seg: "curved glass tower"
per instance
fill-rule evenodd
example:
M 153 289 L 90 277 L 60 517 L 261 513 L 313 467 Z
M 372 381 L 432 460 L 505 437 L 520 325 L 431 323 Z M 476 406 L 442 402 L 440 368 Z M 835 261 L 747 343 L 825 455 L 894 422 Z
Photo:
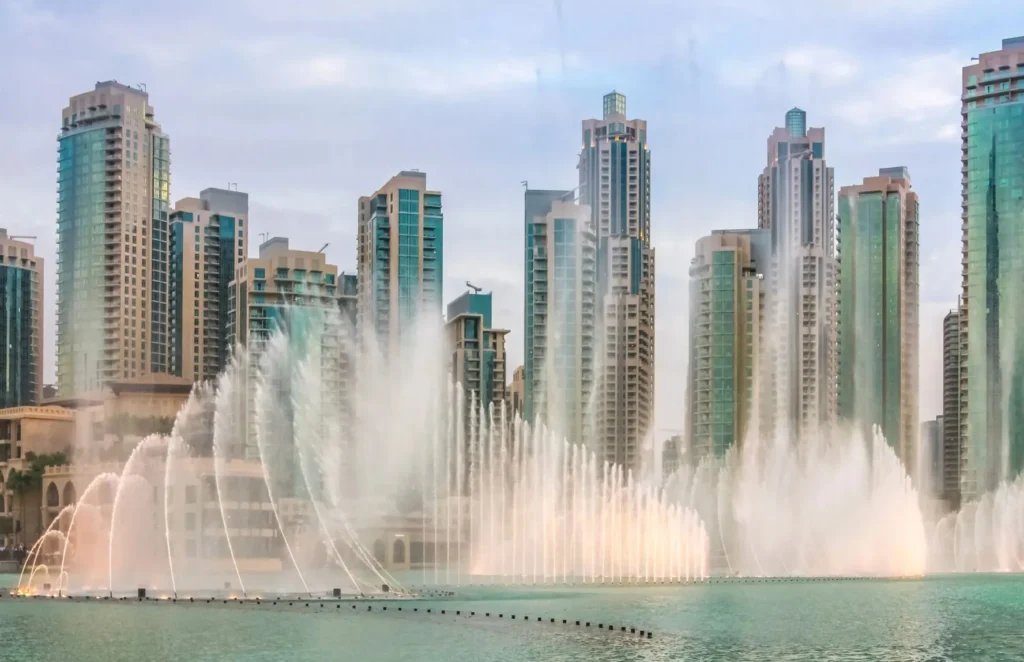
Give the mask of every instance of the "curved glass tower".
M 1024 37 L 1004 40 L 1002 50 L 984 54 L 962 71 L 962 257 L 961 368 L 960 372 L 962 444 L 965 454 L 961 485 L 964 499 L 977 497 L 1024 469 L 1024 294 L 1020 286 L 1024 279 Z

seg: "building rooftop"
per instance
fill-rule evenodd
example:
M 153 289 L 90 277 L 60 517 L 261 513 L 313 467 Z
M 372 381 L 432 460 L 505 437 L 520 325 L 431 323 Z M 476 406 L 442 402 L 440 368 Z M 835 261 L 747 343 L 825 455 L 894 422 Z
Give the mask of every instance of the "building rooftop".
M 1024 48 L 1024 36 L 1017 36 L 1019 37 L 1007 38 L 1002 40 L 1002 47 L 1004 50 L 1015 49 L 1019 49 Z

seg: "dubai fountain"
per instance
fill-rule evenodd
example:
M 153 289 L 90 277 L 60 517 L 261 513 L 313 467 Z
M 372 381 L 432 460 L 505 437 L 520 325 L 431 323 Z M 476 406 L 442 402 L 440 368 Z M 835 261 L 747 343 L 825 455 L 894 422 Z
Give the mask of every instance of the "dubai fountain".
M 416 593 L 405 585 L 687 582 L 707 578 L 709 539 L 697 512 L 672 500 L 664 489 L 598 459 L 585 446 L 509 415 L 503 407 L 483 406 L 444 376 L 438 329 L 417 328 L 400 361 L 388 361 L 370 338 L 357 338 L 336 314 L 297 306 L 286 311 L 279 329 L 258 347 L 237 350 L 216 383 L 198 385 L 176 417 L 171 434 L 148 436 L 137 443 L 122 465 L 90 463 L 94 448 L 75 448 L 75 472 L 90 479 L 75 504 L 62 510 L 33 548 L 18 584 L 21 594 L 128 595 L 141 588 L 170 596 L 291 594 L 408 597 Z M 374 537 L 399 520 L 413 569 L 391 573 Z

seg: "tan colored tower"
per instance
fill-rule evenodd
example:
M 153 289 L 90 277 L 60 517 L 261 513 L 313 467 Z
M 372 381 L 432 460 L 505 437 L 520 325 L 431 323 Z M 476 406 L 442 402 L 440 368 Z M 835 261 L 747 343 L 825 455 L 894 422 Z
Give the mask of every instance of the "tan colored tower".
M 427 188 L 425 173 L 417 171 L 401 171 L 374 194 L 359 198 L 357 250 L 358 272 L 359 327 L 368 331 L 373 330 L 384 348 L 391 353 L 399 346 L 401 336 L 413 326 L 420 314 L 441 323 L 443 256 L 443 221 L 441 193 Z
M 327 264 L 324 253 L 289 249 L 289 239 L 274 236 L 259 247 L 259 257 L 243 260 L 236 268 L 234 279 L 229 285 L 227 336 L 228 347 L 243 345 L 248 356 L 249 399 L 254 396 L 256 371 L 252 368 L 258 364 L 272 334 L 296 309 L 309 308 L 323 312 L 325 351 L 329 345 L 332 349 L 324 353 L 323 391 L 341 397 L 344 387 L 341 380 L 346 373 L 344 362 L 346 358 L 341 347 L 343 328 L 340 320 L 337 284 L 338 270 L 335 265 Z M 248 458 L 258 457 L 253 416 L 247 416 L 248 432 L 245 453 Z M 336 334 L 335 341 L 327 341 Z
M 112 381 L 137 378 L 168 371 L 168 283 L 169 142 L 157 123 L 146 91 L 111 81 L 97 83 L 94 90 L 74 96 L 62 113 L 58 158 L 57 378 L 60 398 L 100 390 Z
M 651 245 L 650 183 L 651 159 L 645 120 L 627 118 L 626 97 L 614 91 L 604 96 L 602 118 L 582 121 L 582 148 L 579 160 L 579 202 L 592 210 L 592 225 L 597 238 L 598 319 L 596 324 L 597 340 L 593 440 L 587 440 L 602 459 L 635 470 L 654 465 L 654 455 L 642 455 L 651 430 L 654 409 L 655 321 L 655 251 Z
M 169 312 L 171 331 L 170 354 L 170 372 L 195 382 L 215 379 L 227 364 L 231 349 L 228 343 L 228 304 L 230 284 L 234 277 L 236 268 L 245 258 L 246 227 L 248 216 L 248 193 L 211 188 L 202 191 L 199 198 L 185 198 L 177 202 L 171 217 L 170 242 L 170 299 Z
M 0 228 L 0 408 L 39 404 L 42 398 L 43 333 L 44 309 L 43 300 L 44 260 L 34 255 L 34 245 L 19 239 L 23 237 L 10 236 L 4 228 Z

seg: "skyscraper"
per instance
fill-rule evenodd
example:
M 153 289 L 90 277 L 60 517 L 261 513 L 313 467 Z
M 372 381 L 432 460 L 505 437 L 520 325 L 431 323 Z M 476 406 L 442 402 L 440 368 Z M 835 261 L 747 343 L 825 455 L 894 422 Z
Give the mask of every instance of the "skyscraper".
M 961 481 L 963 499 L 980 496 L 1024 469 L 1024 334 L 1020 331 L 1024 326 L 1024 264 L 1019 257 L 1024 251 L 1024 114 L 1024 37 L 1003 40 L 1002 50 L 981 54 L 976 62 L 962 68 L 962 208 L 961 415 L 960 422 L 965 461 Z
M 590 225 L 590 209 L 584 205 L 578 205 L 560 191 L 527 191 L 525 197 L 526 208 L 525 335 L 526 354 L 524 368 L 525 392 L 525 418 L 532 424 L 536 418 L 575 443 L 588 438 L 591 425 L 588 412 L 594 385 L 595 322 L 597 270 L 596 257 L 596 239 Z
M 841 187 L 838 200 L 839 312 L 838 337 L 838 416 L 860 427 L 865 437 L 870 438 L 872 426 L 878 425 L 909 471 L 915 472 L 915 450 L 918 437 L 918 362 L 919 318 L 918 197 L 912 190 L 907 168 L 881 168 L 877 177 L 866 177 L 860 185 Z
M 451 358 L 450 366 L 453 377 L 464 389 L 467 407 L 465 421 L 469 424 L 469 406 L 475 396 L 478 406 L 484 409 L 493 406 L 495 421 L 499 420 L 502 407 L 506 400 L 506 363 L 505 340 L 508 330 L 495 328 L 492 321 L 492 295 L 475 292 L 466 292 L 448 304 L 446 329 Z M 512 412 L 506 412 L 506 416 L 510 417 Z M 468 433 L 465 438 L 470 439 Z
M 961 476 L 964 465 L 961 413 L 961 391 L 960 386 L 961 364 L 961 316 L 957 308 L 948 312 L 943 321 L 943 377 L 942 480 L 940 496 L 951 509 L 958 509 L 961 501 Z
M 100 389 L 114 380 L 168 371 L 168 283 L 169 141 L 155 121 L 147 92 L 112 81 L 96 83 L 95 90 L 74 96 L 63 111 L 59 144 L 58 191 L 57 374 L 60 397 Z
M 917 479 L 919 492 L 929 497 L 941 496 L 941 492 L 943 480 L 943 461 L 942 454 L 944 421 L 941 415 L 932 420 L 925 421 L 920 424 L 919 441 L 919 454 L 921 458 L 920 474 Z
M 170 217 L 169 321 L 170 333 L 170 373 L 195 381 L 213 380 L 226 366 L 231 351 L 227 335 L 229 317 L 228 302 L 230 287 L 237 265 L 245 259 L 246 225 L 248 214 L 248 193 L 209 188 L 202 191 L 199 198 L 185 198 L 177 202 Z
M 43 332 L 44 307 L 43 302 L 44 260 L 34 255 L 34 246 L 8 234 L 5 228 L 0 228 L 0 409 L 4 408 L 39 404 L 42 398 Z
M 442 301 L 443 245 L 442 193 L 426 189 L 426 174 L 418 171 L 401 171 L 374 194 L 358 199 L 358 273 L 360 324 L 375 331 L 381 343 L 389 352 L 398 348 L 402 336 L 411 329 L 420 315 L 440 322 Z
M 248 399 L 246 415 L 245 455 L 249 458 L 259 457 L 255 442 L 255 422 L 252 411 L 258 365 L 274 332 L 288 327 L 294 338 L 301 341 L 310 335 L 320 340 L 322 355 L 321 389 L 323 397 L 340 397 L 345 370 L 342 342 L 343 330 L 338 312 L 337 267 L 327 263 L 324 253 L 290 249 L 288 238 L 274 237 L 260 245 L 258 257 L 245 259 L 236 267 L 233 280 L 229 283 L 227 341 L 229 347 L 244 346 L 248 361 L 247 379 L 249 384 L 245 394 Z M 282 407 L 291 407 L 287 397 L 282 400 Z
M 693 453 L 688 462 L 695 463 L 710 455 L 720 458 L 735 444 L 742 443 L 751 425 L 759 425 L 756 381 L 759 373 L 761 332 L 764 314 L 764 270 L 771 260 L 770 236 L 767 230 L 726 230 L 715 232 L 697 241 L 695 256 L 690 265 L 689 362 L 687 385 L 687 412 L 686 447 Z
M 771 413 L 767 425 L 777 434 L 785 434 L 797 439 L 813 437 L 834 421 L 836 412 L 835 281 L 836 277 L 833 170 L 826 165 L 824 128 L 807 128 L 806 112 L 794 107 L 786 114 L 785 127 L 776 128 L 768 139 L 767 166 L 759 177 L 758 227 L 770 230 L 774 262 L 768 274 L 770 306 L 764 337 L 768 368 L 762 378 L 762 410 Z
M 582 149 L 579 160 L 579 203 L 590 207 L 598 251 L 598 340 L 594 450 L 605 460 L 620 464 L 629 469 L 639 469 L 643 460 L 641 453 L 653 421 L 655 343 L 654 250 L 651 246 L 650 181 L 651 164 L 646 121 L 626 119 L 626 96 L 613 91 L 604 97 L 602 119 L 589 119 L 582 122 Z

